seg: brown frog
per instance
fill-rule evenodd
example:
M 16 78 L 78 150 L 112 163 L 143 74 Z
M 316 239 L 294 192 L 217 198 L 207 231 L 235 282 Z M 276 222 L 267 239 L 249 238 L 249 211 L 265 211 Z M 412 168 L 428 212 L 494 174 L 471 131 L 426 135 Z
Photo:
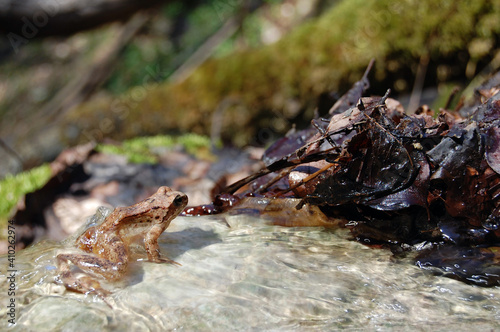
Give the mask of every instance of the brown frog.
M 104 299 L 110 292 L 101 288 L 100 283 L 92 277 L 104 278 L 108 280 L 115 280 L 121 277 L 126 271 L 129 260 L 129 245 L 137 237 L 143 238 L 149 261 L 157 263 L 170 263 L 179 264 L 167 258 L 160 257 L 159 245 L 157 240 L 173 219 L 184 209 L 188 202 L 187 196 L 183 192 L 174 191 L 168 187 L 163 186 L 152 196 L 134 205 L 127 207 L 118 207 L 108 216 L 102 224 L 90 228 L 76 239 L 76 246 L 86 253 L 57 254 L 57 258 L 60 274 L 59 279 L 68 289 L 83 293 L 95 292 Z M 93 276 L 84 275 L 77 278 L 71 271 L 70 262 L 87 274 Z

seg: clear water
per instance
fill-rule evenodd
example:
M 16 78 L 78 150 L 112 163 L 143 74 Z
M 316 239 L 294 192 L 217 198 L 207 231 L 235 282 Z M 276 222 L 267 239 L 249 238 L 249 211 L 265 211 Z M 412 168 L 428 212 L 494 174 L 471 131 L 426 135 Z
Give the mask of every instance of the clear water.
M 142 331 L 187 330 L 247 331 L 254 330 L 289 331 L 326 330 L 431 330 L 435 331 L 464 330 L 500 330 L 500 288 L 480 288 L 442 277 L 437 277 L 413 265 L 410 260 L 394 260 L 389 251 L 370 248 L 349 240 L 347 230 L 326 230 L 322 228 L 288 228 L 270 225 L 264 220 L 246 215 L 225 215 L 229 228 L 222 222 L 207 217 L 177 218 L 160 239 L 161 252 L 183 265 L 179 266 L 138 262 L 130 266 L 131 273 L 118 283 L 103 285 L 114 292 L 110 299 L 113 310 L 96 297 L 69 292 L 62 287 L 51 282 L 55 273 L 53 256 L 63 246 L 52 243 L 44 243 L 16 254 L 16 267 L 19 271 L 17 298 L 17 324 L 12 329 L 21 331 L 76 330 L 125 330 Z M 0 317 L 2 326 L 7 326 L 6 306 L 8 299 L 6 291 L 2 291 Z M 5 276 L 6 257 L 1 257 L 2 289 L 6 289 Z

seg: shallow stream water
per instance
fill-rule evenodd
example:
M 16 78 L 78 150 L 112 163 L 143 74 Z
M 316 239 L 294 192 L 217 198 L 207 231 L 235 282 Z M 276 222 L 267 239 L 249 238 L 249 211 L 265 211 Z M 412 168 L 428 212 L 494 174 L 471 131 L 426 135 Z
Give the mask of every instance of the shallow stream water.
M 239 331 L 260 330 L 283 331 L 332 330 L 431 330 L 435 331 L 500 330 L 500 288 L 482 288 L 432 274 L 417 267 L 408 259 L 395 259 L 388 250 L 370 248 L 350 240 L 346 229 L 330 230 L 319 227 L 288 228 L 270 225 L 268 221 L 244 214 L 223 216 L 229 227 L 220 220 L 207 217 L 177 217 L 160 239 L 161 253 L 183 265 L 157 264 L 141 261 L 131 264 L 129 274 L 119 283 L 102 285 L 113 292 L 109 299 L 112 309 L 99 298 L 66 291 L 64 287 L 51 282 L 56 272 L 54 259 L 56 252 L 65 250 L 61 244 L 44 242 L 16 254 L 17 283 L 16 302 L 16 325 L 11 329 L 22 331 L 52 331 L 56 330 L 87 331 L 103 330 L 160 331 L 170 330 L 203 331 Z M 0 258 L 2 287 L 0 317 L 0 327 L 8 327 L 6 307 L 8 303 L 6 276 L 7 257 Z

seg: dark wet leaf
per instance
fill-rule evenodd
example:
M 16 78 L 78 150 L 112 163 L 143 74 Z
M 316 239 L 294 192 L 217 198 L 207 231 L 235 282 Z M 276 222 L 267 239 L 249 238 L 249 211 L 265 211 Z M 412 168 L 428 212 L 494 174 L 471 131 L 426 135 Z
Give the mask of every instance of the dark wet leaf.
M 496 122 L 500 121 L 500 94 L 497 94 L 490 99 L 485 103 L 479 106 L 471 118 L 478 123 L 485 125 Z
M 345 111 L 355 106 L 368 88 L 370 87 L 368 76 L 374 63 L 374 59 L 372 59 L 367 67 L 363 76 L 360 80 L 353 85 L 353 87 L 336 102 L 329 111 L 330 115 L 343 113 Z
M 409 187 L 405 189 L 368 202 L 369 205 L 375 209 L 388 211 L 401 210 L 413 206 L 419 206 L 427 208 L 427 199 L 429 187 L 430 168 L 424 153 L 417 151 L 413 151 L 412 156 L 413 163 L 418 167 L 418 173 L 414 181 Z
M 472 248 L 453 246 L 446 246 L 427 251 L 419 255 L 416 259 L 416 264 L 423 269 L 431 270 L 437 274 L 441 274 L 445 276 L 472 284 L 483 286 L 500 286 L 500 247 L 480 248 Z
M 308 142 L 318 131 L 310 126 L 309 128 L 292 133 L 278 140 L 269 147 L 265 152 L 262 158 L 263 161 L 266 166 L 269 166 L 274 163 L 283 158 L 283 156 L 289 155 L 294 153 L 298 149 Z
M 345 151 L 350 157 L 349 162 L 341 163 L 340 169 L 334 174 L 327 177 L 317 185 L 315 192 L 311 195 L 314 202 L 319 204 L 338 205 L 350 202 L 359 203 L 365 203 L 376 198 L 401 190 L 408 185 L 416 173 L 415 168 L 408 152 L 399 140 L 373 120 L 370 120 L 364 129 L 347 143 Z
M 485 140 L 485 153 L 486 159 L 489 165 L 496 173 L 500 174 L 500 128 L 496 127 L 492 127 L 488 129 Z
M 451 180 L 456 177 L 464 175 L 465 170 L 465 166 L 479 167 L 478 166 L 482 159 L 481 152 L 481 139 L 477 129 L 477 125 L 473 123 L 467 127 L 464 135 L 458 139 L 447 138 L 443 139 L 440 143 L 427 154 L 431 161 L 435 165 L 436 169 L 435 173 L 432 175 L 432 179 L 436 179 Z

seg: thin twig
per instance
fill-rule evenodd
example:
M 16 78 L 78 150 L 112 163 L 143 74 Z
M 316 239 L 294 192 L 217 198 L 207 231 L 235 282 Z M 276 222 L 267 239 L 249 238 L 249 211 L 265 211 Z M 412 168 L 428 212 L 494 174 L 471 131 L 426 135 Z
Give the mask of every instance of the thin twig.
M 425 53 L 420 57 L 420 61 L 418 66 L 415 80 L 409 103 L 407 109 L 411 112 L 415 111 L 420 104 L 421 97 L 426 75 L 427 68 L 430 58 L 429 54 Z

